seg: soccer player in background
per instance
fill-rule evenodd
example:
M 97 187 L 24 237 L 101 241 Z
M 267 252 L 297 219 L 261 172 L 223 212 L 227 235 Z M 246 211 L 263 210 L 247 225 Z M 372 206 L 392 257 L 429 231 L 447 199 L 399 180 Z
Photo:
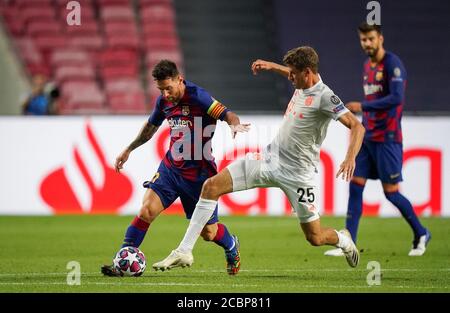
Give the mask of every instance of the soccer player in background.
M 362 48 L 368 56 L 363 68 L 363 77 L 365 100 L 361 102 L 350 102 L 345 106 L 353 112 L 362 112 L 363 122 L 366 132 L 362 147 L 356 159 L 356 166 L 354 176 L 350 183 L 346 227 L 350 232 L 354 242 L 356 242 L 359 222 L 362 212 L 363 192 L 367 179 L 377 179 L 381 181 L 385 196 L 393 205 L 397 207 L 413 231 L 414 235 L 413 244 L 408 256 L 420 256 L 424 254 L 431 235 L 428 229 L 424 228 L 417 217 L 409 200 L 399 192 L 399 184 L 402 180 L 402 170 L 403 154 L 401 121 L 405 95 L 407 76 L 405 68 L 399 57 L 383 48 L 384 38 L 380 26 L 363 23 L 358 27 L 359 38 Z M 343 256 L 342 252 L 337 249 L 325 251 L 325 255 L 334 256 Z
M 226 121 L 231 127 L 233 139 L 237 132 L 243 132 L 248 131 L 249 124 L 241 125 L 239 117 L 215 99 L 205 90 L 191 82 L 185 80 L 178 70 L 176 64 L 168 60 L 162 60 L 153 68 L 152 75 L 161 93 L 156 102 L 155 109 L 145 123 L 137 137 L 117 158 L 115 164 L 115 169 L 119 172 L 133 150 L 150 140 L 166 118 L 171 129 L 170 147 L 152 180 L 144 182 L 144 187 L 148 188 L 145 193 L 140 211 L 131 223 L 126 232 L 122 247 L 130 246 L 139 247 L 143 240 L 150 225 L 165 208 L 169 207 L 179 196 L 187 218 L 190 219 L 199 197 L 204 180 L 217 174 L 217 168 L 212 155 L 211 142 L 217 120 Z M 213 209 L 213 214 L 201 231 L 201 236 L 207 241 L 212 241 L 224 249 L 227 262 L 228 270 L 236 271 L 240 266 L 239 245 L 238 239 L 235 235 L 231 235 L 224 224 L 218 223 L 217 204 Z M 100 269 L 105 276 L 121 276 L 112 265 L 105 265 Z
M 313 246 L 332 245 L 341 249 L 345 255 L 350 266 L 356 267 L 359 261 L 359 252 L 347 230 L 336 231 L 335 229 L 321 227 L 316 201 L 319 193 L 315 184 L 319 160 L 320 147 L 325 138 L 330 119 L 338 120 L 350 129 L 350 142 L 345 159 L 342 163 L 336 176 L 348 180 L 352 177 L 355 164 L 355 158 L 360 148 L 364 135 L 364 128 L 355 116 L 345 108 L 344 104 L 322 80 L 318 72 L 319 58 L 315 50 L 310 47 L 304 46 L 290 50 L 283 58 L 284 65 L 257 59 L 251 66 L 254 74 L 264 70 L 278 73 L 288 78 L 296 89 L 292 98 L 288 105 L 281 127 L 272 142 L 260 153 L 248 153 L 244 159 L 237 160 L 219 173 L 205 181 L 200 198 L 182 242 L 166 259 L 152 265 L 157 270 L 164 270 L 173 267 L 191 265 L 193 261 L 192 250 L 201 231 L 213 213 L 220 196 L 231 192 L 250 189 L 257 187 L 278 187 L 285 193 L 296 213 L 306 238 Z

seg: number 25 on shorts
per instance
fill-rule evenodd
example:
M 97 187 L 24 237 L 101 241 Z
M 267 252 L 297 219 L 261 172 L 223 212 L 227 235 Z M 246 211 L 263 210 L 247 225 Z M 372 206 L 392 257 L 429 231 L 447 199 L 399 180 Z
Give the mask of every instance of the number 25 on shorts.
M 299 193 L 300 197 L 299 196 L 298 202 L 303 203 L 313 203 L 315 199 L 315 196 L 313 192 L 314 187 L 310 187 L 304 188 L 300 187 L 299 189 L 298 187 L 297 193 Z

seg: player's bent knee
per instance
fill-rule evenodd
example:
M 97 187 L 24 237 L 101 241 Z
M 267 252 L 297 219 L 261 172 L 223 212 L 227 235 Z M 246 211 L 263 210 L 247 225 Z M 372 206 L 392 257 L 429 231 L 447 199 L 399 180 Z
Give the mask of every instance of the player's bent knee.
M 139 213 L 138 216 L 142 219 L 148 223 L 152 223 L 156 218 L 159 214 L 160 213 L 154 213 L 151 207 L 152 206 L 146 205 L 144 204 L 141 208 Z
M 208 199 L 212 199 L 216 197 L 220 196 L 219 191 L 219 189 L 213 178 L 208 178 L 204 183 L 202 189 L 202 195 L 203 197 L 207 197 Z

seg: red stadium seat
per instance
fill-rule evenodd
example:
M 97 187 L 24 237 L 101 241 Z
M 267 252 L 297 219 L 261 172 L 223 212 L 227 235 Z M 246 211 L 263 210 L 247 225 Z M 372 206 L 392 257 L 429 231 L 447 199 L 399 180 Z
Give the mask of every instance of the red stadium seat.
M 99 5 L 102 6 L 119 5 L 124 5 L 122 6 L 129 5 L 130 1 L 128 0 L 97 0 Z
M 95 73 L 94 68 L 88 65 L 80 66 L 82 65 L 66 65 L 55 68 L 54 79 L 59 83 L 69 80 L 86 80 L 90 81 L 95 79 Z
M 134 66 L 122 66 L 120 67 L 114 66 L 110 67 L 104 67 L 100 69 L 101 75 L 105 80 L 109 79 L 120 78 L 137 78 L 138 76 L 137 68 Z
M 37 47 L 41 50 L 53 50 L 57 48 L 61 48 L 66 46 L 67 44 L 67 39 L 65 36 L 61 35 L 55 35 L 51 36 L 47 35 L 40 35 L 36 37 L 35 36 L 34 40 Z
M 99 35 L 90 36 L 78 35 L 76 36 L 71 36 L 68 40 L 68 45 L 75 48 L 91 50 L 98 50 L 104 47 L 104 37 L 103 37 Z
M 22 36 L 24 32 L 24 25 L 23 21 L 19 18 L 20 19 L 12 20 L 5 20 L 5 24 L 9 33 L 10 33 L 14 36 Z
M 89 65 L 93 64 L 92 59 L 86 51 L 80 50 L 74 50 L 62 49 L 60 50 L 55 50 L 51 55 L 50 59 L 50 63 L 52 66 L 69 65 Z
M 105 83 L 105 89 L 107 94 L 127 93 L 128 92 L 138 92 L 143 90 L 140 81 L 136 78 L 130 78 L 126 79 L 118 78 L 120 79 L 106 80 Z
M 34 21 L 30 21 L 27 25 L 27 32 L 30 36 L 45 35 L 53 35 L 62 34 L 62 32 L 61 25 L 55 20 L 47 20 L 43 21 L 33 20 Z
M 50 7 L 53 5 L 53 1 L 51 0 L 16 0 L 14 1 L 17 7 L 22 10 L 23 9 L 31 7 L 39 7 L 37 8 L 46 7 Z
M 130 6 L 106 6 L 101 8 L 101 16 L 104 21 L 123 21 L 134 22 L 135 18 L 132 10 Z
M 129 64 L 135 64 L 137 67 L 138 61 L 137 54 L 135 50 L 120 49 L 107 49 L 100 53 L 98 60 L 100 67 L 110 66 L 112 65 L 125 66 Z
M 63 97 L 67 97 L 74 93 L 75 93 L 94 90 L 94 91 L 99 88 L 95 80 L 87 81 L 81 81 L 75 80 L 73 81 L 66 81 L 61 84 L 61 93 Z
M 20 10 L 20 15 L 26 23 L 30 22 L 31 21 L 39 21 L 52 20 L 56 18 L 56 16 L 55 11 L 53 7 L 26 7 L 22 10 Z
M 137 36 L 138 34 L 136 25 L 133 21 L 132 23 L 128 22 L 122 22 L 110 21 L 104 23 L 104 28 L 105 32 L 108 37 L 112 36 L 116 34 L 124 34 L 128 35 Z
M 155 6 L 150 6 L 146 7 L 141 10 L 141 15 L 142 21 L 143 23 L 150 22 L 164 22 L 162 21 L 175 23 L 175 15 L 174 11 L 172 7 L 167 5 L 153 5 Z
M 171 0 L 138 0 L 139 2 L 139 6 L 141 7 L 159 5 L 164 5 L 171 6 L 173 5 L 173 1 Z
M 137 35 L 117 34 L 110 37 L 107 37 L 107 41 L 108 47 L 113 48 L 121 48 L 138 49 L 140 45 L 140 41 Z
M 180 51 L 178 49 L 176 50 L 155 50 L 147 52 L 145 59 L 147 66 L 151 68 L 162 59 L 166 59 L 170 60 L 174 62 L 179 66 L 182 66 L 183 62 L 183 58 Z
M 69 36 L 95 36 L 99 34 L 99 30 L 98 23 L 94 20 L 90 20 L 92 21 L 82 21 L 81 25 L 67 25 L 66 23 L 66 31 Z
M 170 22 L 150 22 L 148 21 L 142 25 L 142 31 L 144 35 L 144 37 L 153 37 L 155 36 L 160 37 L 164 36 L 175 37 L 176 35 L 176 28 L 174 23 Z
M 147 112 L 146 104 L 145 95 L 142 91 L 138 92 L 129 92 L 118 94 L 114 94 L 108 95 L 108 99 L 107 103 L 113 113 L 120 114 L 143 114 Z
M 85 7 L 92 7 L 93 1 L 94 0 L 77 0 L 75 1 L 79 2 L 82 9 Z M 71 0 L 54 0 L 56 3 L 58 5 L 65 8 L 70 1 Z
M 107 112 L 104 107 L 105 97 L 104 93 L 101 91 L 96 83 L 92 81 L 88 82 L 89 81 L 83 82 L 75 81 L 73 82 L 67 82 L 61 85 L 62 92 L 61 103 L 63 113 L 100 113 Z
M 86 108 L 93 109 L 100 109 L 104 107 L 105 95 L 98 89 L 96 90 L 80 90 L 79 92 L 71 94 L 71 96 L 67 98 L 67 103 L 71 108 L 76 109 Z
M 6 6 L 1 8 L 0 14 L 6 22 L 7 21 L 21 19 L 23 18 L 20 15 L 20 10 L 15 6 Z
M 51 76 L 51 69 L 44 63 L 27 63 L 26 66 L 27 71 L 29 72 L 30 76 L 33 76 L 39 74 L 49 77 Z
M 178 38 L 176 37 L 152 37 L 148 38 L 145 38 L 145 46 L 149 51 L 156 50 L 174 50 L 179 49 L 179 45 Z

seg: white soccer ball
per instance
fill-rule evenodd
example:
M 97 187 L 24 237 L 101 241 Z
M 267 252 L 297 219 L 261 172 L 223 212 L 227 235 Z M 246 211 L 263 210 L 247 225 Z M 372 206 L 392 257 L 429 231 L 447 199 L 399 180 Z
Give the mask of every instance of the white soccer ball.
M 146 259 L 144 253 L 135 247 L 128 246 L 121 249 L 117 253 L 113 261 L 113 265 L 116 270 L 123 276 L 141 276 L 146 268 Z

